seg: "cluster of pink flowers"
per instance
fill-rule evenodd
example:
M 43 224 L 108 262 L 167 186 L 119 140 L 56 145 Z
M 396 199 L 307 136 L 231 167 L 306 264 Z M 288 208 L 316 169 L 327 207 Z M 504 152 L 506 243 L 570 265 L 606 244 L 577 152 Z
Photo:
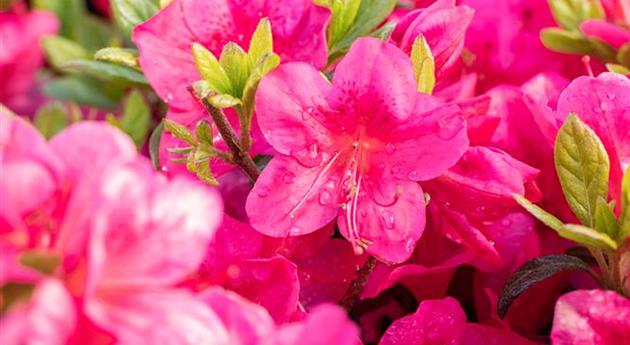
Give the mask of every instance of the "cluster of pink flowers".
M 630 345 L 630 1 L 621 0 L 151 0 L 72 1 L 121 38 L 116 45 L 96 52 L 80 45 L 59 3 L 44 0 L 38 5 L 9 0 L 0 13 L 0 343 L 20 345 L 54 344 L 415 345 L 479 344 Z M 96 94 L 140 95 L 148 119 L 131 121 L 129 105 L 101 109 L 82 93 L 86 84 Z M 36 109 L 51 99 L 74 112 L 49 136 L 50 123 L 59 119 Z M 88 81 L 62 95 L 58 88 Z M 60 74 L 70 83 L 53 85 Z M 140 137 L 129 132 L 145 125 Z

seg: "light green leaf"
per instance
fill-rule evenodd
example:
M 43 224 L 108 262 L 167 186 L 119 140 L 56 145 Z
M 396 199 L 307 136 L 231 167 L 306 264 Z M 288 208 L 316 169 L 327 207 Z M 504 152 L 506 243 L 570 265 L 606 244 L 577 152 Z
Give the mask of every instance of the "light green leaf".
M 214 137 L 212 127 L 207 120 L 202 120 L 197 123 L 195 130 L 195 134 L 198 141 L 205 144 L 209 146 L 213 146 L 215 144 L 213 143 Z
M 232 84 L 226 72 L 214 55 L 207 49 L 200 44 L 194 43 L 192 46 L 192 51 L 196 67 L 202 77 L 207 83 L 209 88 L 218 93 L 225 94 L 232 94 Z
M 88 60 L 73 60 L 62 66 L 62 70 L 75 73 L 87 75 L 106 81 L 111 81 L 124 82 L 139 85 L 148 86 L 149 84 L 146 78 L 142 73 L 135 69 L 112 63 Z
M 608 191 L 609 160 L 603 145 L 595 133 L 574 114 L 570 114 L 561 128 L 556 139 L 554 149 L 554 158 L 556 170 L 565 196 L 570 207 L 583 224 L 590 227 L 594 226 L 595 211 L 598 198 L 607 199 Z
M 435 73 L 435 63 L 429 46 L 424 37 L 418 36 L 414 42 L 411 53 L 411 59 L 414 67 L 414 71 L 418 85 L 418 92 L 429 94 L 432 94 L 436 82 Z
M 617 250 L 617 243 L 607 235 L 589 227 L 576 224 L 565 224 L 558 232 L 561 237 L 572 240 L 589 247 L 607 250 Z
M 92 79 L 83 77 L 68 76 L 59 78 L 47 83 L 43 87 L 44 93 L 49 96 L 58 100 L 67 101 L 73 101 L 81 104 L 100 108 L 113 109 L 116 105 L 116 100 L 104 93 L 102 89 L 103 85 L 97 81 Z
M 594 228 L 598 231 L 604 233 L 608 235 L 612 238 L 617 238 L 618 228 L 618 223 L 616 217 L 614 213 L 614 206 L 609 205 L 603 198 L 598 198 L 596 201 L 596 205 L 594 219 Z
M 62 104 L 56 102 L 45 105 L 37 110 L 34 120 L 34 126 L 48 139 L 52 137 L 63 129 L 69 125 L 69 118 Z
M 354 21 L 343 37 L 333 44 L 329 44 L 329 61 L 334 61 L 342 55 L 358 37 L 363 36 L 368 34 L 388 17 L 393 10 L 397 2 L 396 0 L 361 0 L 359 8 L 355 17 Z
M 61 24 L 60 35 L 71 39 L 76 39 L 76 35 L 75 33 L 79 28 L 80 24 L 78 20 L 84 13 L 86 11 L 85 2 L 81 0 L 34 0 L 32 3 L 34 9 L 45 10 L 54 12 Z
M 248 54 L 250 58 L 250 62 L 252 66 L 256 65 L 262 57 L 266 54 L 273 52 L 273 41 L 271 28 L 269 20 L 266 18 L 260 19 L 260 21 L 250 41 L 250 44 Z
M 254 97 L 259 83 L 263 76 L 278 66 L 280 62 L 280 57 L 276 54 L 271 53 L 265 56 L 254 68 L 252 73 L 246 83 L 243 91 L 242 102 L 243 112 L 247 119 L 252 116 L 254 103 Z
M 580 24 L 587 19 L 601 19 L 604 15 L 603 8 L 598 0 L 549 0 L 549 5 L 553 16 L 557 23 L 562 27 L 571 30 L 577 30 Z
M 145 140 L 148 133 L 151 120 L 150 108 L 146 103 L 141 92 L 134 90 L 130 94 L 126 101 L 122 117 L 120 119 L 120 128 L 132 138 L 137 147 L 141 147 Z
M 559 231 L 564 226 L 563 222 L 551 214 L 544 210 L 538 206 L 532 203 L 524 197 L 516 194 L 512 196 L 517 202 L 531 214 L 539 220 L 550 228 Z
M 60 68 L 64 64 L 70 61 L 78 59 L 85 59 L 89 57 L 88 51 L 74 41 L 60 36 L 49 36 L 42 39 L 41 43 L 44 51 L 50 64 L 56 68 Z
M 599 59 L 605 62 L 612 63 L 616 62 L 616 55 L 617 53 L 615 49 L 607 43 L 599 39 L 592 37 L 588 37 L 586 38 L 592 49 L 592 53 Z
M 163 133 L 164 129 L 163 122 L 160 122 L 153 131 L 150 137 L 149 142 L 149 152 L 152 164 L 154 168 L 159 169 L 161 168 L 161 166 L 159 154 L 161 137 Z
M 610 72 L 626 75 L 630 74 L 630 69 L 618 64 L 607 63 L 606 66 L 607 70 Z
M 355 22 L 362 0 L 331 0 L 328 5 L 331 11 L 332 15 L 331 21 L 328 28 L 328 42 L 329 46 L 333 46 L 343 38 L 343 37 L 349 30 Z
M 629 68 L 630 68 L 630 43 L 627 43 L 622 46 L 619 49 L 616 56 L 617 63 Z
M 159 5 L 161 9 L 162 9 L 169 5 L 173 0 L 159 0 Z
M 210 165 L 206 162 L 199 164 L 196 168 L 196 175 L 200 180 L 209 185 L 213 186 L 217 186 L 220 184 L 219 183 L 216 179 L 212 173 L 210 169 Z
M 622 183 L 622 193 L 621 197 L 622 213 L 620 219 L 620 225 L 619 232 L 617 238 L 618 243 L 621 245 L 627 240 L 630 235 L 630 168 L 627 168 L 624 175 Z
M 229 78 L 233 87 L 231 95 L 237 98 L 241 98 L 244 87 L 251 71 L 251 65 L 247 53 L 239 46 L 233 42 L 228 42 L 223 48 L 219 61 L 221 66 Z
M 541 30 L 540 35 L 541 41 L 545 47 L 553 51 L 565 53 L 582 54 L 589 54 L 594 50 L 590 43 L 579 33 L 557 28 L 549 28 Z
M 124 48 L 114 47 L 109 47 L 98 50 L 94 55 L 94 59 L 97 61 L 107 62 L 116 64 L 132 68 L 137 70 L 141 70 L 140 69 L 138 58 L 138 51 L 135 49 Z
M 208 96 L 208 101 L 213 107 L 221 109 L 226 108 L 233 107 L 241 104 L 241 100 L 233 97 L 230 95 L 224 94 L 221 94 L 217 95 L 213 95 L 209 97 Z
M 191 145 L 196 147 L 197 142 L 188 128 L 171 120 L 163 119 L 164 128 L 174 136 L 180 139 L 185 141 Z
M 124 31 L 129 32 L 133 29 L 133 27 L 147 20 L 159 11 L 158 0 L 111 0 L 112 12 L 117 23 Z

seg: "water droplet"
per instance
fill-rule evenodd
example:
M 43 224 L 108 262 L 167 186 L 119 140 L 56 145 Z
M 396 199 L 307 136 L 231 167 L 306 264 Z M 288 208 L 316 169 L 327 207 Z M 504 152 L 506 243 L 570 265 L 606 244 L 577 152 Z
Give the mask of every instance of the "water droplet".
M 316 144 L 312 144 L 309 148 L 309 154 L 310 158 L 316 158 L 318 155 L 318 148 Z
M 288 236 L 297 236 L 301 235 L 302 230 L 301 229 L 301 228 L 296 226 L 292 226 L 288 231 Z
M 598 106 L 594 106 L 592 109 L 593 112 L 597 113 L 601 113 L 602 111 L 602 109 Z
M 606 101 L 602 101 L 600 105 L 602 110 L 607 112 L 613 109 L 613 104 L 610 102 Z
M 300 150 L 292 153 L 292 156 L 296 158 L 300 164 L 306 167 L 313 167 L 317 166 L 322 162 L 323 156 L 319 154 L 319 149 L 316 143 L 311 145 Z
M 270 188 L 267 186 L 259 186 L 257 189 L 257 195 L 260 197 L 267 197 L 270 193 Z
M 383 221 L 384 226 L 388 229 L 393 229 L 395 226 L 395 218 L 393 213 L 389 211 L 383 211 L 381 215 L 381 217 Z
M 365 210 L 360 210 L 359 215 L 363 218 L 365 218 L 367 215 L 367 211 Z
M 330 204 L 332 200 L 332 196 L 330 192 L 326 190 L 322 190 L 320 193 L 319 198 L 319 203 L 322 205 L 328 205 Z
M 244 37 L 244 36 L 243 34 L 239 34 L 237 37 L 237 39 L 239 42 L 243 41 Z
M 261 18 L 263 17 L 263 15 L 262 11 L 258 11 L 257 14 L 258 17 Z
M 307 106 L 306 111 L 308 114 L 312 114 L 314 110 L 312 107 L 308 107 Z
M 439 130 L 437 134 L 438 137 L 444 140 L 450 140 L 459 132 L 462 127 L 460 122 L 455 120 L 455 118 L 450 117 L 442 119 L 438 122 Z
M 174 99 L 174 97 L 172 93 L 167 93 L 165 101 L 165 103 L 170 104 Z
M 386 146 L 386 152 L 389 154 L 393 154 L 396 150 L 396 146 L 392 143 L 387 143 Z
M 415 180 L 419 179 L 419 173 L 417 171 L 413 170 L 410 173 L 409 171 L 408 178 L 411 180 Z
M 505 226 L 510 226 L 512 223 L 510 219 L 503 219 L 501 222 L 502 225 Z
M 394 164 L 391 169 L 391 172 L 396 175 L 397 174 L 401 171 L 401 167 L 400 164 Z
M 283 175 L 282 180 L 287 184 L 292 184 L 295 180 L 295 174 L 291 172 L 287 172 Z
M 269 279 L 271 277 L 271 273 L 269 269 L 266 267 L 263 268 L 262 266 L 258 268 L 253 270 L 253 272 L 254 278 L 260 281 L 264 281 Z
M 616 98 L 616 95 L 613 93 L 609 93 L 607 94 L 606 95 L 607 99 L 612 100 Z

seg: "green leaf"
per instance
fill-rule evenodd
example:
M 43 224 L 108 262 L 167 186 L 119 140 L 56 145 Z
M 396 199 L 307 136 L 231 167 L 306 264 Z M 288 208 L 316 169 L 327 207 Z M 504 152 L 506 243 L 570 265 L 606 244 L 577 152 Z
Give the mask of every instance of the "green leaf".
M 173 121 L 164 118 L 163 122 L 165 129 L 169 132 L 174 136 L 189 143 L 190 145 L 195 146 L 197 145 L 197 142 L 188 128 Z
M 539 220 L 550 228 L 558 231 L 564 226 L 563 222 L 551 214 L 547 212 L 538 206 L 532 203 L 524 197 L 516 194 L 512 196 L 517 202 L 531 214 Z
M 70 61 L 78 59 L 85 59 L 89 57 L 88 51 L 74 41 L 60 36 L 49 36 L 44 38 L 43 38 L 41 42 L 43 50 L 48 60 L 53 67 L 59 68 L 64 64 Z
M 124 48 L 114 47 L 108 47 L 98 50 L 94 55 L 94 60 L 99 61 L 112 63 L 128 67 L 135 69 L 140 70 L 138 58 L 138 51 L 135 49 Z
M 603 198 L 598 198 L 596 202 L 595 214 L 594 221 L 594 228 L 598 231 L 607 235 L 612 238 L 617 238 L 618 228 L 618 223 L 616 217 L 614 213 L 614 206 L 609 205 Z
M 124 31 L 129 32 L 137 25 L 147 20 L 159 11 L 159 6 L 158 1 L 154 0 L 111 0 L 112 12 L 117 23 Z
M 161 137 L 163 133 L 164 129 L 163 122 L 160 122 L 153 131 L 150 137 L 149 142 L 149 153 L 153 167 L 157 169 L 161 169 L 161 166 L 159 154 Z
M 225 94 L 220 94 L 216 95 L 213 95 L 207 98 L 209 102 L 213 107 L 221 109 L 226 108 L 233 107 L 241 104 L 241 100 L 233 97 L 231 95 Z
M 249 47 L 248 54 L 250 58 L 250 62 L 252 66 L 256 65 L 264 55 L 268 54 L 273 52 L 273 41 L 271 28 L 269 20 L 266 18 L 260 19 L 260 21 L 250 41 L 250 45 Z
M 221 66 L 231 81 L 232 87 L 232 91 L 231 95 L 237 98 L 241 98 L 244 87 L 251 71 L 251 65 L 247 53 L 239 46 L 233 42 L 228 42 L 223 48 L 219 61 Z
M 198 165 L 195 172 L 197 177 L 202 181 L 207 184 L 213 186 L 217 186 L 220 184 L 219 183 L 216 179 L 212 173 L 210 169 L 210 165 L 208 163 L 204 162 L 204 163 Z
M 620 223 L 620 226 L 617 238 L 617 242 L 621 245 L 623 245 L 630 235 L 630 167 L 625 172 L 622 183 L 622 193 L 621 198 L 622 212 L 619 223 Z
M 536 284 L 560 272 L 578 270 L 586 272 L 599 282 L 599 277 L 594 273 L 587 263 L 574 256 L 562 255 L 547 255 L 549 256 L 537 257 L 527 262 L 518 269 L 507 282 L 501 294 L 497 303 L 497 312 L 499 317 L 504 318 L 513 302 L 521 295 L 531 287 Z
M 394 9 L 397 2 L 396 0 L 361 0 L 359 8 L 355 17 L 354 21 L 343 37 L 333 44 L 329 44 L 329 61 L 333 61 L 342 55 L 358 37 L 369 34 L 372 30 L 384 21 Z
M 332 17 L 328 29 L 328 42 L 329 46 L 333 46 L 342 39 L 344 35 L 348 32 L 354 23 L 356 18 L 362 1 L 360 0 L 331 0 L 327 5 L 331 11 Z
M 435 63 L 429 46 L 424 37 L 418 36 L 414 42 L 411 53 L 411 59 L 414 67 L 414 71 L 418 85 L 418 92 L 428 94 L 432 94 L 436 82 L 435 73 Z
M 616 62 L 616 50 L 611 46 L 607 43 L 599 39 L 592 37 L 588 37 L 587 40 L 590 45 L 591 45 L 592 49 L 592 53 L 599 59 L 605 62 L 612 63 Z
M 34 0 L 32 3 L 34 9 L 45 10 L 54 12 L 60 23 L 61 27 L 59 34 L 67 38 L 76 39 L 76 35 L 75 33 L 79 28 L 80 24 L 78 20 L 86 11 L 85 2 L 81 0 Z
M 61 261 L 61 257 L 56 253 L 48 251 L 36 250 L 30 250 L 24 252 L 19 258 L 20 264 L 27 267 L 37 270 L 37 271 L 48 275 L 53 273 L 58 266 Z
M 68 76 L 59 78 L 47 83 L 43 87 L 44 93 L 49 96 L 58 100 L 67 101 L 74 101 L 81 104 L 100 108 L 113 109 L 116 105 L 116 101 L 104 93 L 101 84 L 92 79 L 83 77 Z
M 151 119 L 150 107 L 147 105 L 141 92 L 135 90 L 130 93 L 125 104 L 123 114 L 120 120 L 120 128 L 132 138 L 137 147 L 141 147 L 145 140 L 149 130 Z
M 73 39 L 81 44 L 82 46 L 91 51 L 95 51 L 103 47 L 113 45 L 121 45 L 122 38 L 117 30 L 107 22 L 101 18 L 84 12 L 79 19 L 74 19 L 80 24 L 76 27 Z
M 62 104 L 55 102 L 53 102 L 38 109 L 34 119 L 34 126 L 48 139 L 52 137 L 63 129 L 69 125 L 69 118 Z
M 630 68 L 627 68 L 621 65 L 609 63 L 607 63 L 606 66 L 607 70 L 610 72 L 626 75 L 630 74 Z
M 545 47 L 553 51 L 565 53 L 582 54 L 589 54 L 594 50 L 590 43 L 579 33 L 557 28 L 549 28 L 541 30 L 540 35 L 541 41 Z
M 254 98 L 259 83 L 263 76 L 272 70 L 280 64 L 280 57 L 276 54 L 272 53 L 263 57 L 259 64 L 255 66 L 245 85 L 243 92 L 242 101 L 243 112 L 246 117 L 249 118 L 253 115 Z
M 196 43 L 193 43 L 192 48 L 192 52 L 196 67 L 202 77 L 209 87 L 215 92 L 223 94 L 231 94 L 233 89 L 230 79 L 221 65 L 214 55 L 207 49 L 200 44 Z
M 617 250 L 617 243 L 606 234 L 586 226 L 575 224 L 565 224 L 558 232 L 561 237 L 572 240 L 589 247 L 608 250 Z
M 562 27 L 571 30 L 577 30 L 580 24 L 587 19 L 600 19 L 604 17 L 603 7 L 601 5 L 598 0 L 549 0 L 549 5 L 553 16 L 557 23 Z
M 143 74 L 137 70 L 127 67 L 112 63 L 88 60 L 75 60 L 62 65 L 62 70 L 69 72 L 77 73 L 91 76 L 103 80 L 129 83 L 137 85 L 148 86 L 149 84 L 147 80 Z
M 583 224 L 590 227 L 594 226 L 595 211 L 598 198 L 607 199 L 608 192 L 609 160 L 603 145 L 595 133 L 574 114 L 570 114 L 560 129 L 555 142 L 554 151 L 554 158 L 556 170 L 564 193 L 568 203 L 574 213 Z
M 628 68 L 630 68 L 630 43 L 627 43 L 622 46 L 619 49 L 616 56 L 616 59 L 618 63 Z
M 209 122 L 205 120 L 200 120 L 197 124 L 195 128 L 195 134 L 198 141 L 205 144 L 209 146 L 213 146 L 214 144 L 213 139 L 214 141 L 213 129 Z

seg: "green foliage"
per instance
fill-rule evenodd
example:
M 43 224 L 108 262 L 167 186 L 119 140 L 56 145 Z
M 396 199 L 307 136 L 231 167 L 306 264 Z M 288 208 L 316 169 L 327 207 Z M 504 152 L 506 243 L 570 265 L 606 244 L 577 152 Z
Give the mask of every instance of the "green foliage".
M 584 21 L 590 19 L 600 19 L 604 18 L 604 13 L 603 8 L 599 0 L 549 0 L 548 2 L 552 13 L 557 23 L 563 28 L 571 30 L 577 30 L 580 24 Z
M 34 119 L 34 126 L 48 139 L 55 135 L 69 125 L 69 116 L 63 106 L 63 105 L 57 102 L 53 102 L 39 108 Z
M 94 60 L 103 62 L 107 62 L 135 69 L 140 70 L 139 62 L 138 57 L 138 52 L 136 49 L 126 48 L 112 47 L 108 47 L 98 50 L 94 55 Z
M 89 76 L 106 81 L 113 81 L 138 85 L 148 86 L 149 84 L 146 78 L 142 73 L 135 69 L 112 63 L 99 61 L 87 60 L 74 60 L 62 65 L 62 71 L 69 72 Z
M 608 178 L 610 166 L 608 157 L 603 145 L 595 133 L 574 114 L 570 114 L 561 128 L 556 139 L 554 150 L 554 158 L 556 170 L 565 196 L 570 207 L 583 224 L 589 227 L 593 227 L 595 223 L 595 213 L 597 202 L 600 197 L 607 201 L 608 189 Z
M 616 250 L 617 246 L 616 242 L 607 235 L 589 227 L 576 224 L 566 224 L 557 232 L 564 238 L 569 239 L 582 244 L 588 247 L 607 250 L 609 251 Z
M 436 82 L 435 73 L 435 66 L 434 59 L 429 46 L 424 37 L 417 37 L 412 47 L 411 57 L 418 86 L 418 92 L 429 94 L 432 93 Z
M 50 64 L 54 67 L 58 69 L 67 62 L 78 59 L 84 59 L 89 57 L 89 52 L 79 44 L 72 40 L 59 36 L 49 36 L 44 38 L 43 38 L 41 43 L 45 54 Z
M 145 101 L 142 93 L 137 90 L 133 90 L 129 95 L 125 103 L 122 116 L 119 119 L 114 117 L 109 116 L 108 121 L 121 129 L 132 138 L 137 147 L 141 147 L 145 142 L 151 123 L 151 112 L 149 107 Z
M 160 2 L 157 0 L 111 0 L 111 8 L 116 22 L 122 30 L 128 33 L 133 29 L 133 27 L 147 20 L 160 10 Z

